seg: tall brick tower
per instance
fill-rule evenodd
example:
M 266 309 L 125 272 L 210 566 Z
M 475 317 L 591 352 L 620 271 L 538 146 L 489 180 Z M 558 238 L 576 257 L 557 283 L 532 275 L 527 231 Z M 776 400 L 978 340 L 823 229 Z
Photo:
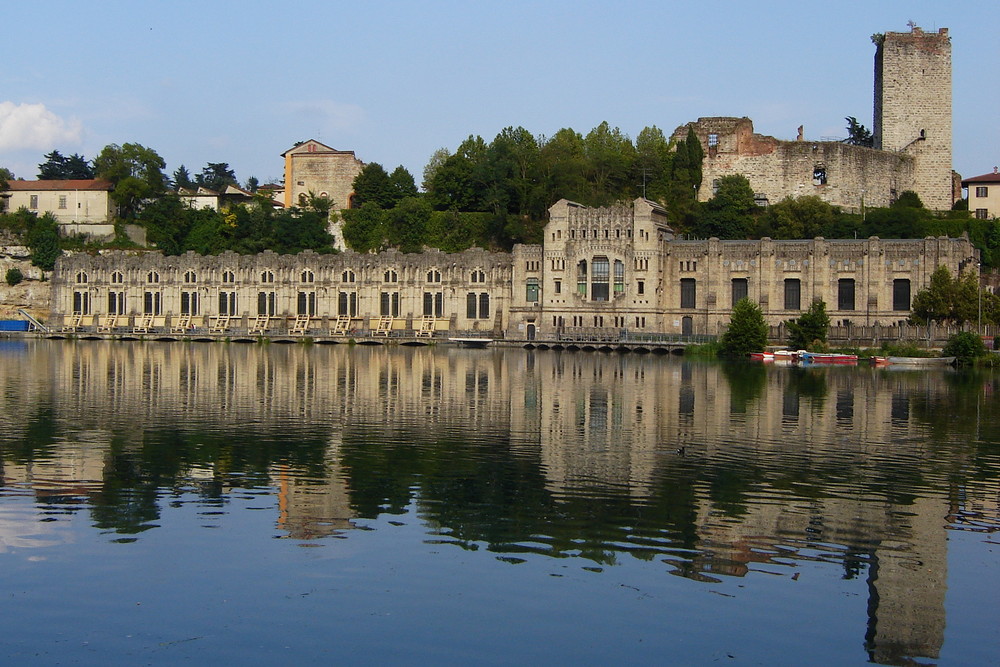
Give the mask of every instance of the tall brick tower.
M 914 157 L 914 189 L 927 207 L 936 210 L 949 210 L 952 206 L 952 112 L 951 45 L 947 27 L 935 33 L 926 33 L 911 23 L 909 33 L 890 32 L 872 37 L 876 45 L 874 89 L 874 148 L 905 153 Z

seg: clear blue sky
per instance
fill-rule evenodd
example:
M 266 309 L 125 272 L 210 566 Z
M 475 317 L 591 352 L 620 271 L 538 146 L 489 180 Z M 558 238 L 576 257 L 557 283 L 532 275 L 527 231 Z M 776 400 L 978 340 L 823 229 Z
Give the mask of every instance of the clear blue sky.
M 585 133 L 604 120 L 633 137 L 652 124 L 666 131 L 704 115 L 749 116 L 760 133 L 792 140 L 801 124 L 808 139 L 845 136 L 844 116 L 854 116 L 872 128 L 873 32 L 907 31 L 910 19 L 927 31 L 949 27 L 953 46 L 954 168 L 966 177 L 985 173 L 1000 162 L 1000 7 L 994 2 L 898 1 L 820 3 L 808 2 L 434 2 L 181 2 L 75 2 L 13 3 L 4 9 L 3 74 L 0 90 L 0 163 L 22 178 L 35 178 L 42 156 L 53 149 L 92 158 L 108 143 L 138 142 L 154 149 L 166 160 L 168 174 L 183 163 L 194 174 L 208 162 L 229 162 L 242 182 L 252 174 L 262 182 L 282 177 L 281 152 L 311 137 L 391 169 L 402 163 L 421 182 L 423 167 L 436 148 L 454 149 L 470 133 L 491 140 L 504 126 L 523 126 L 535 135 L 551 135 L 564 126 Z

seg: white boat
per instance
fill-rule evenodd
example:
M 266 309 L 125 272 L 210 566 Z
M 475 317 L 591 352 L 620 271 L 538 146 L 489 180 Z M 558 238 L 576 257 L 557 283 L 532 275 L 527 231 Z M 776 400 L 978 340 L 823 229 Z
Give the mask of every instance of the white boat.
M 895 357 L 889 356 L 888 361 L 889 365 L 897 365 L 927 367 L 938 367 L 952 365 L 955 361 L 955 357 Z

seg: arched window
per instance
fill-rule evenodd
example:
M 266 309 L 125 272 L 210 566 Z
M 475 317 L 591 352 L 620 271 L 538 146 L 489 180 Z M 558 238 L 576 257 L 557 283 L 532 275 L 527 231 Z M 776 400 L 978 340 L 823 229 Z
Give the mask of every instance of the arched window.
M 225 270 L 222 274 L 222 282 L 230 284 L 236 282 L 235 272 L 231 270 Z
M 261 283 L 274 283 L 274 273 L 270 270 L 265 270 L 261 272 Z
M 441 275 L 439 271 L 435 269 L 431 269 L 427 274 L 427 282 L 434 283 L 441 283 Z
M 155 284 L 160 282 L 160 277 L 158 272 L 154 271 L 150 271 L 147 275 L 147 283 Z
M 191 270 L 185 272 L 183 279 L 185 284 L 193 284 L 197 282 L 197 276 L 195 272 Z
M 76 284 L 84 284 L 88 283 L 89 279 L 88 274 L 83 271 L 79 271 L 76 275 Z
M 345 270 L 342 275 L 342 282 L 348 283 L 352 283 L 356 282 L 356 277 L 355 273 L 351 270 Z
M 471 283 L 485 283 L 485 273 L 481 270 L 477 269 L 472 272 L 471 279 Z
M 313 283 L 315 280 L 314 271 L 307 269 L 301 272 L 300 282 L 305 283 Z
M 396 270 L 391 269 L 384 271 L 383 281 L 389 283 L 394 283 L 398 281 L 398 276 Z
M 114 271 L 111 276 L 111 284 L 123 284 L 124 280 L 124 274 L 120 271 Z

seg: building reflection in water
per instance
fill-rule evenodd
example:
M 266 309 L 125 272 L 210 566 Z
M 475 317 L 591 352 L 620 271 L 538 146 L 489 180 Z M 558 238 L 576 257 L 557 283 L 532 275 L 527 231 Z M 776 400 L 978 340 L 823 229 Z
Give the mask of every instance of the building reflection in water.
M 793 576 L 797 560 L 837 562 L 847 577 L 867 576 L 869 587 L 868 647 L 875 662 L 904 663 L 908 656 L 935 657 L 943 640 L 948 528 L 994 530 L 1000 526 L 996 469 L 969 480 L 962 476 L 986 428 L 996 434 L 996 423 L 977 420 L 981 386 L 966 390 L 940 373 L 894 373 L 881 370 L 738 367 L 635 355 L 349 346 L 288 346 L 34 341 L 1 348 L 3 485 L 8 495 L 31 494 L 44 512 L 91 510 L 95 525 L 134 534 L 152 526 L 164 493 L 190 491 L 221 506 L 236 487 L 269 487 L 277 497 L 275 524 L 284 536 L 305 541 L 334 535 L 382 511 L 401 512 L 412 502 L 434 532 L 458 543 L 480 541 L 499 551 L 532 550 L 553 555 L 580 555 L 610 562 L 626 553 L 663 560 L 675 574 L 705 581 L 763 570 Z M 40 544 L 37 513 L 0 520 L 4 543 Z

